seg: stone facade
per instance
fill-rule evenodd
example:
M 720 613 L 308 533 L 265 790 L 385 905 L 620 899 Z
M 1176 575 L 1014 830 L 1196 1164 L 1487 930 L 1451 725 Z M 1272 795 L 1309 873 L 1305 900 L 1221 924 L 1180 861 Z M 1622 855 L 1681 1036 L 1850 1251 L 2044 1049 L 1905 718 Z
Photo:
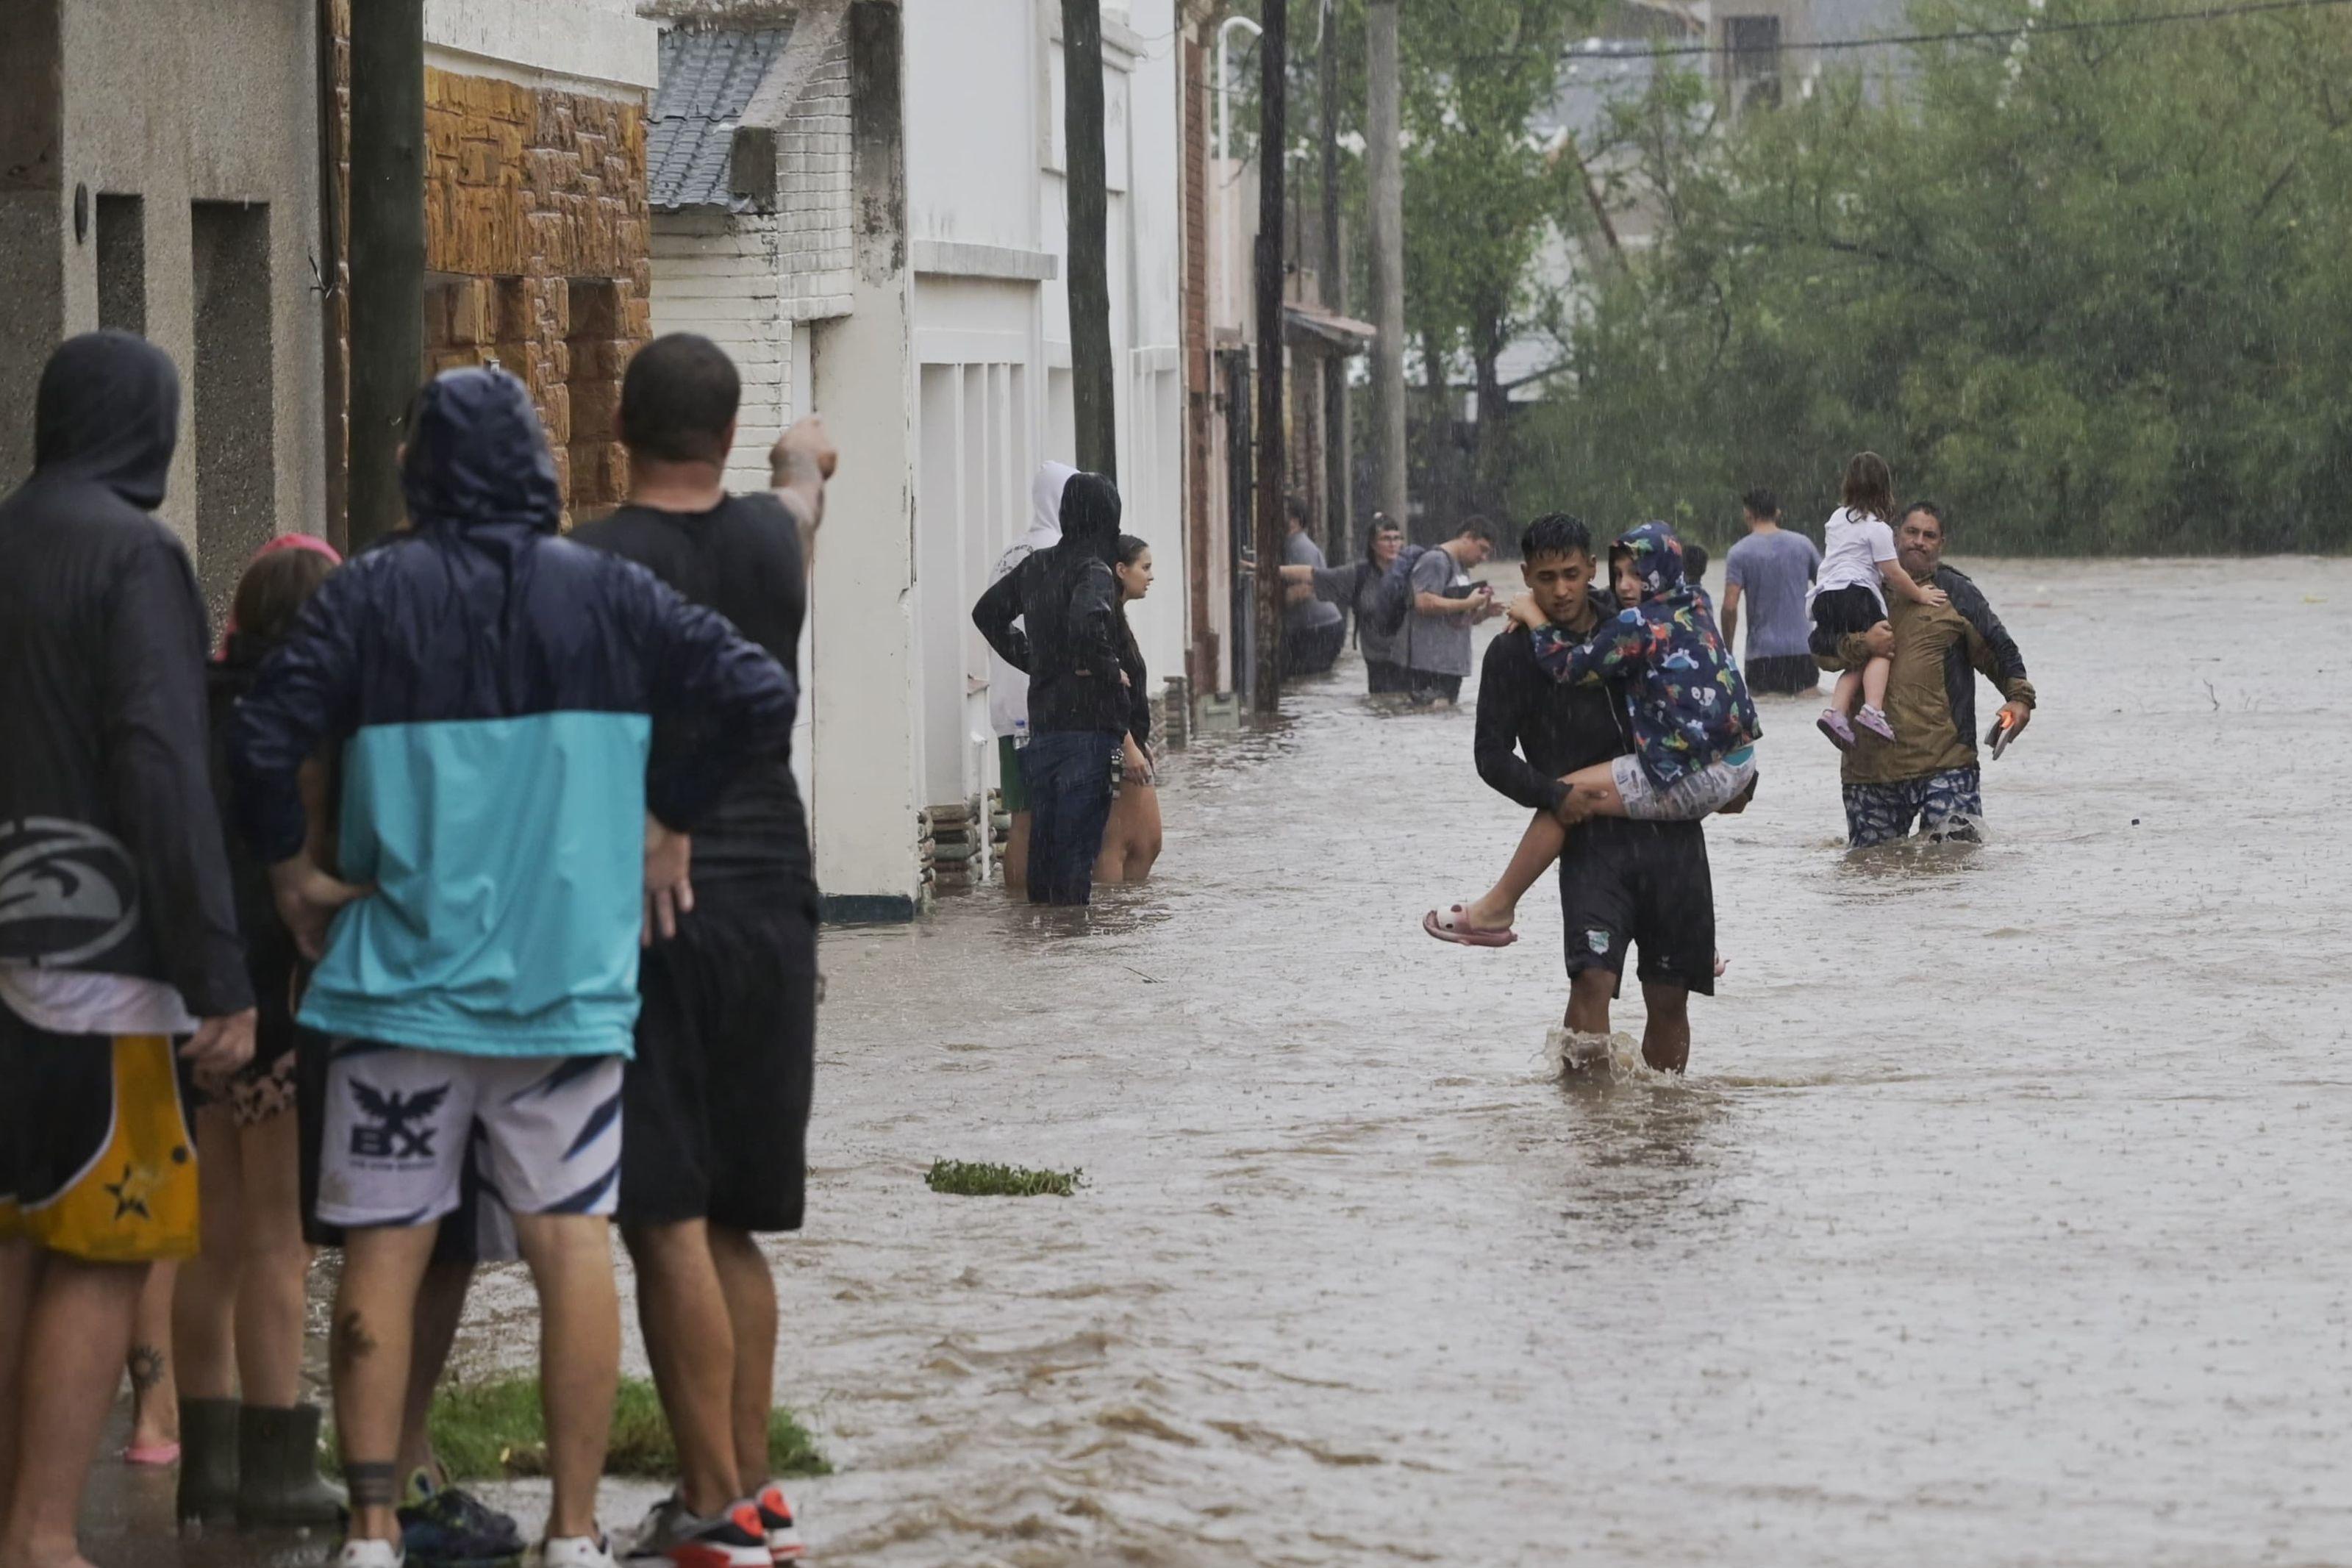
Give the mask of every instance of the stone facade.
M 644 110 L 638 104 L 428 68 L 426 75 L 426 254 L 435 286 L 427 295 L 425 329 L 429 371 L 495 360 L 524 379 L 539 408 L 573 515 L 613 505 L 626 494 L 626 464 L 617 423 L 621 377 L 630 354 L 649 336 L 650 225 L 646 205 Z

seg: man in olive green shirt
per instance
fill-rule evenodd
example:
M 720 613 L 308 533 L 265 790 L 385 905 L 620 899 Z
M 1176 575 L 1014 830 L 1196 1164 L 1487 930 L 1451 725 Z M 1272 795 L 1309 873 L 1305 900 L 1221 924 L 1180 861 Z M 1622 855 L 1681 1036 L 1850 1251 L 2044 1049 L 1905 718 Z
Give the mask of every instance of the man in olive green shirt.
M 1947 535 L 1942 515 L 1931 502 L 1911 506 L 1896 531 L 1899 563 L 1917 581 L 1941 588 L 1949 598 L 1944 606 L 1895 601 L 1885 624 L 1862 634 L 1816 634 L 1812 649 L 1822 667 L 1837 672 L 1881 655 L 1894 659 L 1885 709 L 1898 738 L 1888 742 L 1865 735 L 1841 765 L 1850 847 L 1866 847 L 1905 838 L 1915 824 L 1928 838 L 1975 841 L 1983 811 L 1975 728 L 1975 676 L 1981 672 L 2007 699 L 2000 713 L 2013 737 L 2029 723 L 2037 699 L 2019 649 L 1972 580 L 1941 560 Z

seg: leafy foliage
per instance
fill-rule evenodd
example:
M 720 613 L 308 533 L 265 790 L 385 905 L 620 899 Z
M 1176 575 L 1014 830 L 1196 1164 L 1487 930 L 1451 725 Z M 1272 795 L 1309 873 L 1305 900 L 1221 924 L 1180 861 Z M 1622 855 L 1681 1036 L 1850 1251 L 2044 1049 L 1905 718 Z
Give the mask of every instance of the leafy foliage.
M 1875 94 L 1852 77 L 1824 76 L 1810 98 L 1723 125 L 1691 77 L 1669 78 L 1616 118 L 1629 172 L 1617 197 L 1658 214 L 1659 242 L 1632 270 L 1598 280 L 1571 331 L 1565 389 L 1530 420 L 1512 491 L 1522 511 L 1566 506 L 1612 524 L 1654 515 L 1701 525 L 1736 517 L 1736 495 L 1756 483 L 1778 487 L 1801 522 L 1827 513 L 1844 457 L 1865 445 L 1889 456 L 1903 495 L 1945 502 L 1969 548 L 2027 552 L 2317 549 L 2351 543 L 2352 273 L 2352 18 L 2336 10 L 1914 46 L 1899 91 Z M 2021 24 L 2022 0 L 1919 0 L 1911 17 L 1920 32 Z M 2052 0 L 2044 18 L 2142 16 L 2130 0 Z
M 536 1376 L 509 1375 L 449 1385 L 436 1395 L 427 1420 L 434 1451 L 452 1481 L 545 1475 L 547 1458 L 541 1383 Z M 677 1449 L 653 1385 L 645 1379 L 625 1378 L 618 1388 L 605 1474 L 661 1479 L 677 1475 Z M 778 1407 L 769 1416 L 769 1447 L 772 1465 L 778 1475 L 808 1476 L 832 1473 L 812 1436 L 789 1411 Z M 336 1445 L 331 1435 L 323 1446 L 322 1458 L 333 1473 Z
M 926 1173 L 925 1183 L 932 1191 L 950 1195 L 988 1197 L 1072 1196 L 1082 1182 L 1082 1170 L 1064 1172 L 1006 1166 L 940 1159 Z

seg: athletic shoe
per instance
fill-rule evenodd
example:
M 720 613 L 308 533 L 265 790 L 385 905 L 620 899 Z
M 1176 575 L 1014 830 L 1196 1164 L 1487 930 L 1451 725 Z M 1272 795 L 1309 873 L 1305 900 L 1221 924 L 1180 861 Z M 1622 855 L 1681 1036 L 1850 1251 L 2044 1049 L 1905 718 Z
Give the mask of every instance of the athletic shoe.
M 766 1543 L 774 1563 L 798 1563 L 806 1559 L 807 1550 L 797 1531 L 795 1511 L 780 1484 L 771 1483 L 760 1491 L 755 1500 L 765 1532 Z
M 1857 742 L 1850 723 L 1843 714 L 1832 709 L 1824 711 L 1817 721 L 1817 727 L 1842 751 L 1853 749 Z
M 1885 741 L 1891 742 L 1895 739 L 1895 733 L 1881 710 L 1875 706 L 1864 706 L 1858 712 L 1854 722 Z
M 454 1486 L 433 1487 L 425 1471 L 418 1469 L 410 1478 L 406 1500 L 397 1511 L 405 1553 L 431 1568 L 517 1568 L 527 1548 L 513 1518 L 490 1509 L 470 1494 Z
M 541 1568 L 618 1568 L 607 1541 L 601 1537 L 549 1538 L 541 1545 L 539 1555 Z
M 336 1561 L 336 1568 L 403 1568 L 405 1554 L 397 1543 L 380 1540 L 355 1540 L 345 1541 Z
M 739 1502 L 716 1516 L 698 1516 L 688 1511 L 676 1493 L 655 1506 L 629 1552 L 627 1560 L 634 1563 L 670 1563 L 679 1568 L 769 1568 L 772 1563 L 759 1509 L 751 1502 Z

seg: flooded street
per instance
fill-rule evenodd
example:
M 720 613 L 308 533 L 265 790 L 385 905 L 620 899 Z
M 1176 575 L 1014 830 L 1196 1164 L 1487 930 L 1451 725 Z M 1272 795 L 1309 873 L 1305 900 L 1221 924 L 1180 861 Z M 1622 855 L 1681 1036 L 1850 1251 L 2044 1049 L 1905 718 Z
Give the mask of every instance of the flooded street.
M 839 1564 L 2352 1564 L 2352 1280 L 2341 1209 L 2352 1169 L 2343 977 L 2352 948 L 2345 779 L 2352 773 L 2352 563 L 1987 565 L 1976 576 L 2021 643 L 2045 705 L 2027 737 L 1986 772 L 1990 844 L 1844 855 L 1833 758 L 1801 704 L 1768 704 L 1761 798 L 1709 831 L 1729 974 L 1696 1021 L 1689 1080 L 1548 1083 L 1538 1051 L 1565 1002 L 1557 900 L 1540 887 L 1507 952 L 1442 947 L 1415 930 L 1422 911 L 1483 885 L 1522 823 L 1471 771 L 1469 714 L 1383 718 L 1363 705 L 1357 664 L 1294 695 L 1279 729 L 1206 738 L 1168 768 L 1163 877 L 1072 924 L 975 893 L 914 927 L 829 933 L 809 1231 L 774 1246 L 787 1316 L 780 1396 L 809 1417 L 839 1473 L 798 1487 L 814 1552 Z M 977 1200 L 931 1195 L 920 1177 L 939 1156 L 1085 1170 L 1074 1199 Z M 607 1521 L 633 1523 L 648 1489 L 614 1487 Z M 488 1354 L 526 1358 L 527 1332 Z
M 1709 830 L 1730 976 L 1696 1017 L 1691 1078 L 1563 1089 L 1539 1078 L 1538 1046 L 1565 1001 L 1557 901 L 1531 897 L 1516 948 L 1466 953 L 1420 936 L 1421 910 L 1485 882 L 1522 822 L 1470 769 L 1470 716 L 1374 716 L 1352 664 L 1292 699 L 1278 732 L 1210 738 L 1171 768 L 1164 877 L 1068 931 L 985 892 L 913 928 L 829 935 L 812 1229 L 778 1249 L 788 1307 L 783 1396 L 811 1412 L 841 1473 L 802 1489 L 825 1560 L 858 1563 L 2352 1563 L 2352 1291 L 2339 1207 L 2352 1174 L 2342 978 L 2352 947 L 2343 779 L 2352 768 L 2352 564 L 1990 565 L 1978 578 L 2020 641 L 2046 703 L 2028 737 L 1986 772 L 1992 843 L 1844 856 L 1832 753 L 1795 704 L 1767 707 L 1766 787 L 1755 810 Z M 919 1177 L 937 1156 L 1086 1169 L 1074 1200 L 936 1197 Z M 2224 628 L 2252 623 L 2292 667 L 2259 664 Z

